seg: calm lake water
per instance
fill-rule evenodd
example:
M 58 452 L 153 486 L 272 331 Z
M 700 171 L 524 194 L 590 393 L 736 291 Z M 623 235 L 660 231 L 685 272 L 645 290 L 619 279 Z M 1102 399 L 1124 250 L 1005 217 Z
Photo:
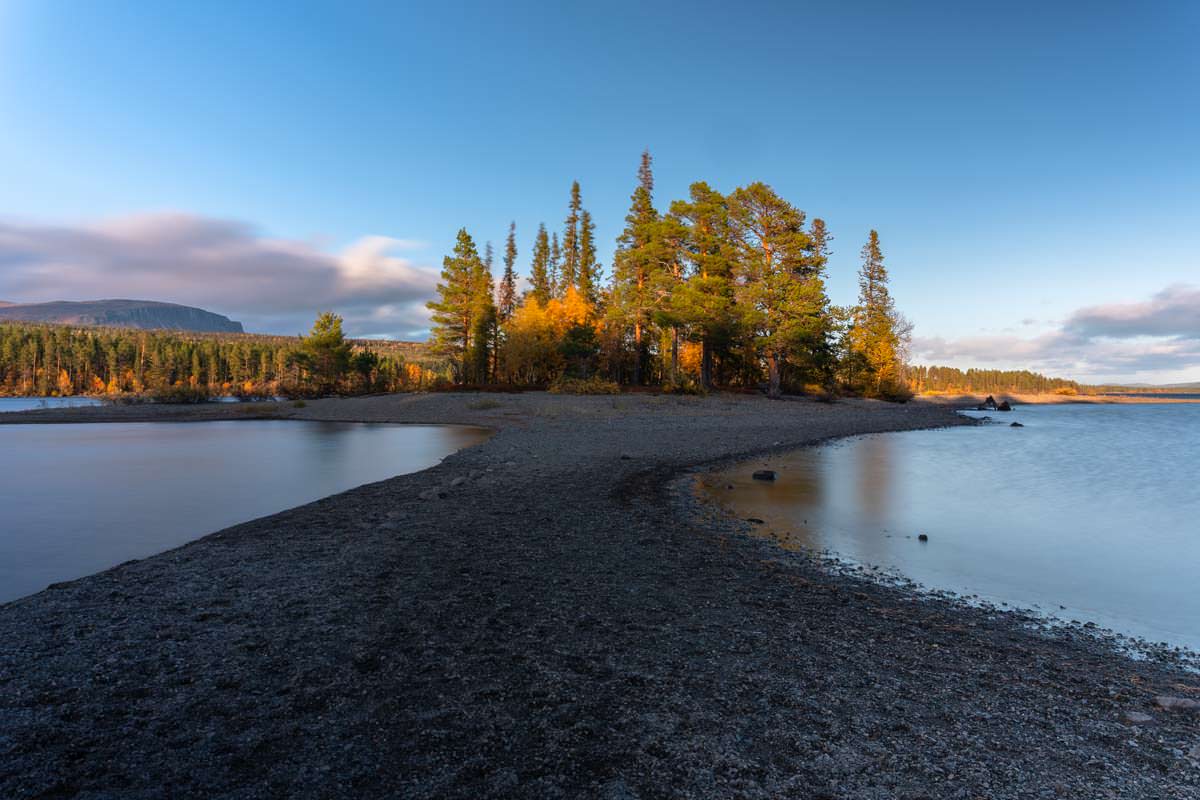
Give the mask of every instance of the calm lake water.
M 0 397 L 0 413 L 7 412 L 46 408 L 58 408 L 96 406 L 104 404 L 99 399 L 88 397 Z
M 451 453 L 487 439 L 488 431 L 467 427 L 276 421 L 129 423 L 0 426 L 0 603 L 38 591 L 50 583 L 81 577 L 131 559 L 144 558 L 231 525 L 300 505 L 353 487 L 430 467 Z
M 829 551 L 859 563 L 887 568 L 925 585 L 1109 627 L 1127 633 L 1200 651 L 1200 404 L 1019 406 L 1011 414 L 990 412 L 999 425 L 859 437 L 773 459 L 756 461 L 705 479 L 705 488 L 737 515 L 765 520 L 755 528 L 786 546 Z M 750 473 L 765 466 L 780 473 L 775 483 L 752 480 Z

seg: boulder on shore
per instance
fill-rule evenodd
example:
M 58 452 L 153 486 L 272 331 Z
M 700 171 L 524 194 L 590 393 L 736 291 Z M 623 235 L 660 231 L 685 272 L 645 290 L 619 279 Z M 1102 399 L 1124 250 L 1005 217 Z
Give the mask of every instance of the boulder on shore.
M 1200 712 L 1200 700 L 1165 695 L 1155 697 L 1155 702 L 1158 707 L 1166 711 L 1172 712 L 1177 711 L 1196 712 Z
M 752 476 L 754 480 L 771 481 L 776 480 L 777 475 L 775 471 L 771 470 L 763 470 L 755 471 Z

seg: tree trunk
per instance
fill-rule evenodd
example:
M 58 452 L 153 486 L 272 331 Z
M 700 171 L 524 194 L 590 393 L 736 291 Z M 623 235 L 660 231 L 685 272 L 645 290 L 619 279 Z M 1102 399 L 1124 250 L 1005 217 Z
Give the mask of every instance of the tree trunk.
M 706 390 L 710 390 L 712 385 L 712 350 L 707 337 L 702 342 L 701 375 L 701 385 Z
M 779 354 L 775 352 L 771 352 L 768 359 L 769 363 L 769 375 L 768 396 L 772 398 L 777 398 L 781 396 L 781 379 L 780 358 Z
M 678 370 L 679 364 L 679 328 L 676 326 L 672 328 L 672 346 L 671 359 L 672 383 L 678 383 L 679 379 L 679 374 Z
M 637 386 L 641 385 L 642 367 L 642 327 L 640 322 L 635 322 L 635 347 L 633 371 L 633 384 Z

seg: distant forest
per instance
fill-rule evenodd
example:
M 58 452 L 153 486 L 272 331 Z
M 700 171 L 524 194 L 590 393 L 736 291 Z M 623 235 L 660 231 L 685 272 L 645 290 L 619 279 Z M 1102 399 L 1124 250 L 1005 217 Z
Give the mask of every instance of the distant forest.
M 137 330 L 121 328 L 93 328 L 27 323 L 0 323 L 0 395 L 64 396 L 77 395 L 142 395 L 174 400 L 200 400 L 217 396 L 262 397 L 280 395 L 301 397 L 330 392 L 359 393 L 415 390 L 430 386 L 438 377 L 422 357 L 423 347 L 409 343 L 342 340 L 339 319 L 336 332 L 323 346 L 315 334 L 304 338 L 235 334 Z M 323 371 L 324 352 L 333 347 L 333 374 Z
M 1015 371 L 976 369 L 963 370 L 941 366 L 909 366 L 906 371 L 910 387 L 916 393 L 930 392 L 943 393 L 979 393 L 992 394 L 1005 392 L 1031 394 L 1074 394 L 1083 392 L 1087 389 L 1074 381 L 1048 377 L 1034 372 L 1023 370 Z

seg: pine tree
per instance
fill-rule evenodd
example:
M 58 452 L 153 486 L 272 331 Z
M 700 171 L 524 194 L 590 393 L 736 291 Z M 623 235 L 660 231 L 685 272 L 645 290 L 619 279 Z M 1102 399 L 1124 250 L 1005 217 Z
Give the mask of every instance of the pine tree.
M 505 247 L 504 260 L 505 269 L 499 286 L 497 302 L 499 320 L 505 323 L 511 316 L 516 306 L 516 281 L 515 266 L 517 255 L 517 250 L 515 228 L 515 222 L 511 222 Z
M 859 356 L 870 374 L 866 387 L 869 393 L 879 396 L 890 396 L 901 392 L 904 366 L 902 355 L 904 339 L 907 334 L 907 324 L 896 312 L 888 287 L 889 279 L 880 245 L 877 231 L 871 229 L 867 242 L 861 250 L 862 264 L 859 273 L 859 302 L 852 314 L 852 327 L 849 334 L 850 350 Z
M 595 226 L 590 213 L 586 210 L 582 210 L 580 214 L 580 234 L 579 238 L 580 248 L 580 254 L 577 287 L 581 295 L 592 305 L 598 304 L 599 298 L 599 287 L 601 283 L 600 268 L 596 260 L 595 231 Z
M 351 347 L 344 337 L 341 317 L 331 312 L 323 312 L 317 318 L 308 336 L 304 337 L 301 344 L 302 364 L 309 371 L 317 392 L 323 394 L 333 391 L 349 367 L 351 352 Z
M 562 242 L 562 265 L 560 295 L 569 287 L 577 287 L 581 258 L 581 250 L 579 226 L 581 206 L 581 194 L 578 180 L 572 183 L 569 205 L 569 214 L 565 221 L 564 235 Z
M 824 346 L 828 336 L 828 304 L 820 269 L 814 264 L 812 240 L 804 229 L 805 214 L 782 199 L 767 184 L 755 183 L 736 190 L 729 198 L 731 228 L 736 246 L 736 274 L 739 312 L 755 349 L 767 362 L 769 379 L 768 392 L 771 397 L 780 396 L 783 365 L 789 356 L 808 357 Z
M 437 286 L 438 298 L 425 304 L 431 311 L 431 351 L 448 360 L 456 380 L 463 381 L 469 368 L 468 357 L 478 296 L 477 285 L 483 265 L 472 239 L 464 227 L 458 233 L 453 255 L 444 258 L 441 279 Z
M 727 199 L 703 182 L 696 182 L 689 189 L 689 201 L 677 201 L 671 205 L 671 212 L 686 228 L 684 258 L 692 263 L 689 278 L 676 294 L 674 300 L 676 314 L 691 325 L 699 335 L 701 344 L 700 384 L 709 389 L 713 384 L 713 363 L 715 354 L 727 352 L 736 334 L 733 286 L 734 249 L 730 233 Z
M 476 264 L 472 280 L 472 312 L 473 326 L 470 344 L 470 366 L 468 380 L 479 383 L 490 381 L 492 356 L 494 351 L 497 314 L 494 298 L 494 290 L 492 274 L 494 255 L 492 246 L 489 241 L 485 246 L 484 258 Z
M 552 294 L 552 288 L 550 280 L 550 248 L 549 239 L 544 224 L 540 224 L 534 243 L 531 267 L 531 283 L 530 296 L 540 304 L 544 305 L 549 302 Z
M 652 287 L 656 270 L 662 262 L 661 243 L 657 237 L 658 214 L 653 204 L 653 185 L 652 160 L 648 150 L 642 154 L 638 175 L 638 184 L 631 197 L 631 206 L 626 218 L 626 226 L 618 238 L 618 247 L 614 257 L 613 313 L 633 331 L 633 383 L 641 385 L 647 356 L 647 334 L 654 305 Z
M 820 218 L 814 218 L 810 224 L 809 235 L 812 242 L 812 248 L 813 258 L 817 260 L 817 265 L 820 269 L 824 269 L 831 254 L 829 244 L 834 238 L 828 231 L 824 220 Z

